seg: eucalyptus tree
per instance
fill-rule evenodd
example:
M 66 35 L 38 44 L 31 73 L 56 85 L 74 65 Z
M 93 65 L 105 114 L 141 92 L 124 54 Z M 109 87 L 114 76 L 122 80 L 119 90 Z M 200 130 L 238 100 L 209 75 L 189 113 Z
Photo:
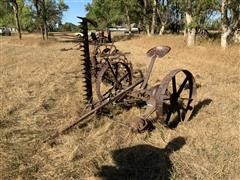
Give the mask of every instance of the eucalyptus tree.
M 22 30 L 32 31 L 30 30 L 32 30 L 34 26 L 34 22 L 33 20 L 30 6 L 26 3 L 28 2 L 24 0 L 2 0 L 4 1 L 0 1 L 0 26 L 9 27 L 16 27 L 18 31 L 19 38 L 21 39 L 22 37 Z
M 221 25 L 222 29 L 221 40 L 221 47 L 225 49 L 228 45 L 228 40 L 230 35 L 234 33 L 239 27 L 240 29 L 240 1 L 238 0 L 221 0 Z
M 86 5 L 86 10 L 88 11 L 87 16 L 87 17 L 92 19 L 98 22 L 98 27 L 101 28 L 105 28 L 114 25 L 123 25 L 123 24 L 127 25 L 130 33 L 131 31 L 131 25 L 133 22 L 137 22 L 141 19 L 139 15 L 140 11 L 141 13 L 141 8 L 138 3 L 138 0 L 132 0 L 128 1 L 122 0 L 93 0 L 92 2 Z
M 143 0 L 143 24 L 147 33 L 147 35 L 150 35 L 150 26 L 151 22 L 149 14 L 150 14 L 151 10 L 150 8 L 151 4 L 149 0 Z
M 48 39 L 48 33 L 49 29 L 53 28 L 59 21 L 61 21 L 63 14 L 63 12 L 67 10 L 68 8 L 68 7 L 64 2 L 63 0 L 57 0 L 59 1 L 53 0 L 32 0 L 29 2 L 33 4 L 33 8 L 32 11 L 34 15 L 35 21 L 41 30 L 43 40 Z
M 166 27 L 169 23 L 171 18 L 171 14 L 170 7 L 171 1 L 167 0 L 157 0 L 157 10 L 159 29 L 159 35 L 163 35 L 165 31 Z
M 177 2 L 179 2 L 179 6 L 182 12 L 183 11 L 185 14 L 185 24 L 187 31 L 187 45 L 189 46 L 193 46 L 195 43 L 196 39 L 197 27 L 201 27 L 202 25 L 209 16 L 209 15 L 212 11 L 216 11 L 217 1 L 218 0 L 181 0 Z
M 123 20 L 124 15 L 119 8 L 118 2 L 117 1 L 109 0 L 93 0 L 92 3 L 88 3 L 86 6 L 86 10 L 88 11 L 87 16 L 87 17 L 92 19 L 96 21 L 98 24 L 99 28 L 104 28 L 110 26 L 115 23 L 117 24 L 122 23 L 122 18 Z
M 11 8 L 13 9 L 8 11 L 13 13 L 13 16 L 15 20 L 15 24 L 17 28 L 19 39 L 23 38 L 22 37 L 21 31 L 20 20 L 19 14 L 20 14 L 19 12 L 20 4 L 24 2 L 21 0 L 11 0 L 7 1 L 1 1 L 4 3 L 8 6 L 10 5 L 10 9 Z
M 30 5 L 27 2 L 27 1 L 22 0 L 22 3 L 20 3 L 19 15 L 20 19 L 20 25 L 22 30 L 25 31 L 30 32 L 34 31 L 35 27 L 36 28 L 33 17 L 32 18 L 32 13 Z

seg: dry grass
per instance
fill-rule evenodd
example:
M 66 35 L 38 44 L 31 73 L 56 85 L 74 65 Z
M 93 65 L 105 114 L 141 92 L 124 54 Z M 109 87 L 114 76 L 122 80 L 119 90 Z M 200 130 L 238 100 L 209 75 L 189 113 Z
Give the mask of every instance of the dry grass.
M 125 52 L 131 52 L 129 58 L 135 66 L 144 70 L 147 63 L 145 52 L 150 48 L 159 44 L 164 44 L 172 47 L 171 53 L 162 60 L 156 62 L 151 78 L 150 84 L 154 84 L 157 80 L 161 80 L 169 70 L 181 67 L 188 69 L 194 74 L 199 85 L 198 92 L 198 102 L 195 115 L 190 122 L 182 123 L 174 130 L 163 128 L 160 124 L 152 133 L 134 134 L 112 120 L 130 121 L 140 113 L 136 108 L 120 113 L 116 110 L 112 113 L 119 114 L 112 117 L 103 117 L 99 119 L 94 119 L 85 127 L 75 129 L 69 133 L 58 138 L 54 145 L 43 144 L 42 140 L 49 134 L 65 124 L 73 117 L 79 116 L 83 107 L 82 101 L 80 56 L 79 51 L 60 51 L 61 48 L 73 47 L 72 43 L 61 43 L 51 40 L 47 42 L 40 41 L 40 37 L 28 35 L 20 42 L 14 37 L 1 37 L 0 69 L 1 73 L 0 84 L 1 101 L 0 124 L 0 179 L 95 179 L 99 178 L 114 179 L 240 179 L 240 159 L 240 106 L 240 74 L 239 70 L 240 46 L 233 46 L 225 52 L 221 51 L 218 45 L 213 43 L 203 43 L 193 48 L 186 48 L 183 37 L 178 36 L 150 37 L 141 37 L 116 43 L 119 49 Z

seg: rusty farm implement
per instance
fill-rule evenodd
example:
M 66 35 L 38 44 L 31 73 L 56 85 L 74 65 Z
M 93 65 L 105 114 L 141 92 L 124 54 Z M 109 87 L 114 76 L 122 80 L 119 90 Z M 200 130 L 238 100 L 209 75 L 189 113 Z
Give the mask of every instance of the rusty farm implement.
M 85 95 L 86 112 L 81 116 L 62 129 L 56 132 L 51 138 L 54 138 L 78 124 L 85 124 L 90 120 L 89 117 L 99 111 L 107 105 L 112 103 L 113 105 L 124 104 L 128 106 L 132 106 L 136 104 L 142 104 L 145 110 L 143 114 L 135 119 L 134 122 L 128 125 L 121 122 L 123 124 L 130 127 L 134 132 L 142 132 L 149 129 L 153 122 L 159 122 L 165 126 L 170 126 L 173 124 L 189 119 L 193 110 L 196 98 L 196 86 L 194 78 L 191 72 L 185 69 L 175 69 L 171 71 L 158 83 L 151 87 L 149 87 L 148 83 L 154 64 L 157 59 L 161 59 L 172 49 L 167 46 L 157 46 L 148 50 L 146 54 L 149 60 L 147 69 L 144 75 L 134 80 L 133 74 L 134 74 L 132 64 L 127 59 L 124 53 L 121 53 L 113 44 L 104 44 L 96 45 L 93 52 L 90 57 L 88 34 L 88 22 L 94 25 L 96 23 L 86 18 L 79 17 L 82 21 L 81 25 L 83 36 L 81 48 L 83 59 L 83 71 L 82 69 Z M 93 99 L 93 84 L 95 84 L 96 100 Z M 95 83 L 91 82 L 95 79 Z

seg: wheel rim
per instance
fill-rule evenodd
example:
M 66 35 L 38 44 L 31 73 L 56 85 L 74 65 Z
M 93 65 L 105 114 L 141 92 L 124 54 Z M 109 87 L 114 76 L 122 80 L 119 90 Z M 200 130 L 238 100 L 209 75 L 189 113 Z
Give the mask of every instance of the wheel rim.
M 95 51 L 95 55 L 100 57 L 101 58 L 106 58 L 110 56 L 111 55 L 112 55 L 117 52 L 117 49 L 115 45 L 100 45 L 96 47 Z
M 131 70 L 127 64 L 120 62 L 113 62 L 109 64 L 105 64 L 97 76 L 96 89 L 96 93 L 99 100 L 102 101 L 109 98 L 113 97 L 124 89 L 132 84 L 132 75 Z
M 196 86 L 195 81 L 193 76 L 189 71 L 181 69 L 177 69 L 170 72 L 163 80 L 160 86 L 161 87 L 158 93 L 158 95 L 157 99 L 159 99 L 157 113 L 158 117 L 161 117 L 162 121 L 163 122 L 164 122 L 169 126 L 171 126 L 179 123 L 180 121 L 189 120 L 189 119 L 191 115 L 195 104 L 196 94 Z

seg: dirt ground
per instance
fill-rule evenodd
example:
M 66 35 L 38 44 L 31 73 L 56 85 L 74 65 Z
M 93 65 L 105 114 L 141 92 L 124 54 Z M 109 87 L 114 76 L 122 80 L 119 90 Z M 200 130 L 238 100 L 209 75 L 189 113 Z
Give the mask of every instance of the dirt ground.
M 192 121 L 180 123 L 176 129 L 168 129 L 156 123 L 156 129 L 151 132 L 137 134 L 113 121 L 129 122 L 139 115 L 139 109 L 133 108 L 128 111 L 114 107 L 112 115 L 99 118 L 92 117 L 92 121 L 83 127 L 75 128 L 68 133 L 61 136 L 52 144 L 42 143 L 43 139 L 68 123 L 72 118 L 79 117 L 83 108 L 82 96 L 81 59 L 79 50 L 60 51 L 60 49 L 73 47 L 75 43 L 67 42 L 58 42 L 51 40 L 45 42 L 35 35 L 24 35 L 22 41 L 17 40 L 16 37 L 1 37 L 0 68 L 1 75 L 0 82 L 1 109 L 0 114 L 0 179 L 185 179 L 227 179 L 236 180 L 240 179 L 240 87 L 240 47 L 236 45 L 225 51 L 221 50 L 217 42 L 202 42 L 191 48 L 186 48 L 184 37 L 166 35 L 161 37 L 157 36 L 149 37 L 141 36 L 130 40 L 115 42 L 116 46 L 123 52 L 131 52 L 128 58 L 133 64 L 135 68 L 145 69 L 148 62 L 145 53 L 148 49 L 157 45 L 167 45 L 172 48 L 171 52 L 162 59 L 156 62 L 149 84 L 152 85 L 163 78 L 171 70 L 177 68 L 186 68 L 194 74 L 198 87 L 198 98 Z

